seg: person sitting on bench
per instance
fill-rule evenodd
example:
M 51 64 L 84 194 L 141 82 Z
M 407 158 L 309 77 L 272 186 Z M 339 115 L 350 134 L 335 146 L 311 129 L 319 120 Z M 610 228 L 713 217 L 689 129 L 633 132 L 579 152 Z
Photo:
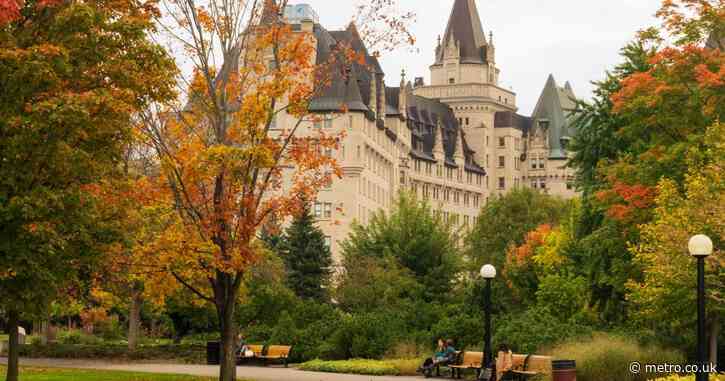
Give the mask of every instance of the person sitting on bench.
M 508 345 L 504 343 L 499 345 L 498 352 L 496 360 L 496 379 L 502 381 L 510 380 L 514 380 L 513 367 L 513 354 Z
M 238 336 L 238 345 L 239 349 L 238 353 L 238 357 L 243 358 L 249 358 L 254 357 L 254 353 L 250 350 L 249 349 L 244 338 L 241 332 Z
M 431 377 L 433 370 L 437 366 L 450 364 L 455 361 L 456 351 L 453 345 L 453 340 L 444 341 L 440 338 L 438 341 L 438 349 L 432 358 L 426 359 L 423 365 L 419 370 L 421 372 L 427 377 Z

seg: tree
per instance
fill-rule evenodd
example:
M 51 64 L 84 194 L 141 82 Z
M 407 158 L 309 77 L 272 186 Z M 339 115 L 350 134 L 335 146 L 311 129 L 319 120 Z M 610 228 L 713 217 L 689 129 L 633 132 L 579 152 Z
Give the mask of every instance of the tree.
M 460 253 L 458 245 L 458 235 L 450 222 L 444 221 L 440 213 L 435 213 L 428 204 L 405 192 L 401 192 L 389 214 L 383 211 L 376 212 L 367 226 L 355 225 L 347 240 L 343 242 L 342 247 L 346 262 L 353 262 L 360 258 L 370 257 L 375 258 L 393 258 L 402 266 L 410 271 L 424 287 L 426 301 L 439 300 L 452 288 L 457 274 L 460 270 Z
M 314 62 L 315 46 L 308 31 L 295 31 L 279 17 L 287 2 L 248 0 L 231 2 L 211 0 L 164 0 L 166 13 L 160 18 L 172 49 L 183 52 L 181 59 L 193 68 L 180 79 L 185 95 L 178 106 L 150 108 L 140 129 L 156 152 L 161 168 L 155 187 L 159 190 L 158 203 L 174 207 L 179 222 L 157 239 L 157 256 L 178 282 L 215 307 L 218 317 L 222 348 L 220 380 L 230 381 L 235 378 L 237 325 L 234 319 L 242 283 L 248 269 L 260 258 L 263 246 L 257 239 L 258 231 L 269 218 L 281 221 L 300 210 L 299 198 L 315 199 L 315 192 L 342 173 L 334 159 L 322 154 L 327 149 L 337 149 L 339 137 L 308 126 L 321 117 L 310 114 L 308 105 L 329 84 L 332 73 L 344 73 L 351 60 L 364 58 L 344 46 L 333 46 L 332 62 Z M 387 26 L 380 42 L 389 43 L 406 30 L 407 21 L 390 11 L 396 2 L 375 0 L 362 6 L 359 13 L 371 16 L 365 27 L 378 23 Z M 282 130 L 272 129 L 278 117 L 288 122 Z M 346 111 L 341 105 L 339 115 Z
M 502 268 L 506 260 L 506 254 L 509 247 L 522 245 L 528 232 L 543 224 L 555 224 L 566 214 L 567 206 L 565 201 L 538 192 L 527 188 L 513 190 L 505 195 L 491 199 L 482 209 L 477 222 L 466 239 L 466 254 L 471 260 L 471 271 L 476 272 L 482 265 L 490 263 L 498 268 Z
M 680 342 L 669 343 L 685 346 L 694 345 L 694 336 L 683 336 L 680 332 L 693 332 L 696 320 L 696 295 L 693 286 L 696 282 L 696 269 L 695 260 L 687 254 L 687 242 L 692 235 L 705 233 L 714 239 L 715 252 L 706 261 L 708 309 L 707 323 L 710 328 L 710 357 L 712 363 L 717 363 L 717 340 L 725 311 L 725 255 L 721 249 L 725 238 L 725 177 L 722 172 L 725 167 L 725 125 L 718 123 L 708 129 L 708 133 L 701 138 L 701 145 L 688 153 L 688 169 L 683 191 L 671 180 L 663 179 L 659 185 L 653 221 L 642 227 L 642 240 L 631 249 L 637 261 L 643 268 L 644 276 L 641 281 L 632 280 L 628 285 L 630 291 L 629 300 L 635 305 L 633 316 L 640 325 L 658 331 L 657 335 L 666 338 L 681 338 Z
M 111 2 L 9 1 L 0 6 L 0 156 L 0 172 L 4 175 L 0 187 L 0 264 L 0 289 L 2 308 L 7 311 L 10 322 L 10 345 L 7 380 L 18 380 L 17 324 L 21 316 L 41 316 L 56 294 L 81 273 L 85 273 L 106 247 L 117 240 L 119 228 L 112 216 L 104 215 L 97 184 L 102 178 L 113 175 L 131 131 L 131 114 L 150 102 L 168 100 L 173 94 L 173 63 L 163 50 L 148 40 L 147 35 L 153 28 L 151 16 L 155 11 L 153 5 L 127 1 Z
M 291 224 L 287 229 L 284 236 L 282 246 L 282 254 L 287 272 L 287 283 L 297 296 L 306 299 L 311 299 L 322 302 L 327 298 L 325 289 L 327 288 L 332 269 L 332 258 L 330 249 L 321 230 L 314 225 L 314 219 L 311 213 L 309 203 L 304 203 L 300 214 L 295 216 Z
M 579 170 L 579 185 L 584 193 L 584 208 L 577 232 L 583 266 L 588 269 L 593 304 L 598 306 L 605 321 L 626 319 L 626 282 L 641 280 L 642 272 L 633 263 L 628 246 L 640 240 L 640 226 L 650 223 L 654 217 L 655 203 L 659 191 L 658 184 L 665 178 L 683 188 L 687 171 L 686 152 L 696 146 L 708 127 L 725 116 L 723 84 L 723 52 L 702 46 L 708 36 L 722 36 L 724 21 L 722 0 L 680 0 L 664 2 L 658 14 L 664 23 L 666 35 L 653 28 L 642 31 L 636 40 L 621 51 L 625 61 L 597 85 L 592 105 L 582 104 L 583 111 L 577 122 L 579 133 L 573 144 L 574 156 L 572 163 Z

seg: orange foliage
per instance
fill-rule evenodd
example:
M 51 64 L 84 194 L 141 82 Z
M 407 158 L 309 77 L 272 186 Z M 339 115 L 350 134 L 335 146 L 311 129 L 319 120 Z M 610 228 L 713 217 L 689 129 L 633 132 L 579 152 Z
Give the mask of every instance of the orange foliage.
M 611 218 L 620 221 L 625 221 L 630 220 L 637 211 L 650 209 L 654 204 L 658 188 L 639 184 L 629 185 L 619 181 L 615 181 L 611 189 L 599 192 L 596 196 L 599 201 L 609 204 L 607 215 Z
M 507 253 L 507 263 L 516 265 L 517 266 L 521 266 L 527 263 L 535 253 L 536 249 L 542 246 L 545 242 L 546 238 L 552 231 L 552 226 L 548 224 L 541 225 L 531 232 L 527 233 L 525 241 L 521 246 L 513 248 Z

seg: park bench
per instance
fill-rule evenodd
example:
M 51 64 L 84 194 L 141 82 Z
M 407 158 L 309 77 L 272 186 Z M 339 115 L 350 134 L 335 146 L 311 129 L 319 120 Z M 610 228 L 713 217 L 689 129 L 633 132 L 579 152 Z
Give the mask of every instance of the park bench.
M 477 376 L 481 370 L 482 366 L 481 365 L 483 354 L 482 352 L 466 351 L 460 356 L 460 360 L 454 365 L 449 366 L 452 370 L 452 378 L 461 378 L 462 370 L 471 369 L 475 370 Z
M 237 363 L 240 364 L 247 362 L 250 360 L 261 357 L 263 353 L 264 346 L 262 345 L 247 345 L 247 350 L 251 351 L 254 355 L 251 357 L 245 357 L 243 353 L 238 353 L 237 356 Z
M 290 346 L 274 345 L 270 345 L 267 349 L 266 354 L 257 357 L 263 360 L 266 366 L 269 361 L 282 361 L 285 367 L 289 366 L 288 365 L 288 360 L 292 347 Z
M 524 381 L 532 377 L 539 375 L 550 375 L 552 371 L 552 358 L 548 356 L 532 355 L 522 354 L 513 354 L 513 372 L 517 380 Z

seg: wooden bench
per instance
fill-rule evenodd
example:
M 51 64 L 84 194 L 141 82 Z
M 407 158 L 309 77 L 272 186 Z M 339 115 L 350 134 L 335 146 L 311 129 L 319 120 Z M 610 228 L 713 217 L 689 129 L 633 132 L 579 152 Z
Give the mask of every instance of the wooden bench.
M 452 365 L 448 366 L 452 369 L 452 377 L 456 377 L 460 379 L 461 377 L 462 370 L 471 369 L 475 370 L 477 374 L 481 371 L 482 366 L 481 365 L 483 356 L 483 352 L 464 351 L 456 365 Z
M 261 357 L 263 353 L 264 347 L 263 345 L 246 345 L 247 350 L 252 352 L 253 353 L 252 357 L 247 357 L 242 353 L 241 352 L 237 354 L 237 364 L 241 364 L 253 359 Z
M 513 373 L 521 380 L 526 380 L 527 378 L 539 375 L 551 375 L 552 371 L 552 358 L 548 356 L 532 355 L 520 354 L 513 354 Z
M 266 366 L 269 360 L 276 361 L 282 361 L 285 367 L 289 366 L 288 365 L 288 358 L 292 348 L 291 346 L 271 345 L 267 348 L 266 354 L 258 356 L 256 356 L 264 361 Z

